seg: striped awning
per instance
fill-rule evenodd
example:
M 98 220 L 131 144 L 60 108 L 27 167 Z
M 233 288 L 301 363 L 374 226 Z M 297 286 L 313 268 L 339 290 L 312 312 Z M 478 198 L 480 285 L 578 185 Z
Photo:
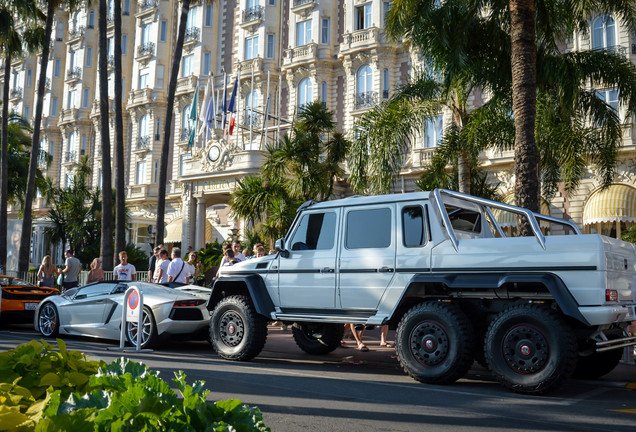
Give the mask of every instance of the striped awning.
M 511 212 L 498 209 L 492 209 L 494 215 L 499 225 L 503 228 L 507 227 L 516 226 L 517 221 L 516 220 L 517 215 Z M 549 203 L 542 199 L 541 201 L 540 212 L 542 214 L 548 216 L 550 215 Z M 515 205 L 514 193 L 512 193 L 505 196 L 502 202 L 506 204 Z
M 596 191 L 588 200 L 585 205 L 583 215 L 583 225 L 606 222 L 636 222 L 636 188 L 627 185 L 613 184 L 606 189 Z
M 164 243 L 178 243 L 182 241 L 182 236 L 183 218 L 178 218 L 170 222 L 166 227 L 166 234 L 164 237 Z M 205 236 L 205 243 L 211 243 L 213 238 L 213 229 L 211 223 L 206 219 Z

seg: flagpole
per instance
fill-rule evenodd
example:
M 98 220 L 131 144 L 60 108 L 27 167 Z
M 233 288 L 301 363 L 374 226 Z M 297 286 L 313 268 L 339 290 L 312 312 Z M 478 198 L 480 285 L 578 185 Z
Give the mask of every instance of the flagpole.
M 224 70 L 224 77 L 223 96 L 221 108 L 222 112 L 222 127 L 224 131 L 223 135 L 225 139 L 225 135 L 226 115 L 227 109 L 227 74 Z
M 254 62 L 252 62 L 251 75 L 251 84 L 250 91 L 251 103 L 249 108 L 250 110 L 250 127 L 249 142 L 250 150 L 252 150 L 253 131 L 254 113 Z
M 238 124 L 239 120 L 240 110 L 240 74 L 241 76 L 240 65 L 239 67 L 237 77 L 236 86 L 237 84 L 236 101 L 236 116 L 235 120 L 236 128 L 236 144 L 237 148 L 240 144 L 239 137 L 239 131 L 238 133 L 239 128 Z
M 267 74 L 267 79 L 266 94 L 267 96 L 264 116 L 262 128 L 261 139 L 259 148 L 261 151 L 264 147 L 263 142 L 264 140 L 266 144 L 266 131 L 268 122 L 270 102 L 270 93 L 269 95 L 270 87 L 270 72 L 268 69 Z

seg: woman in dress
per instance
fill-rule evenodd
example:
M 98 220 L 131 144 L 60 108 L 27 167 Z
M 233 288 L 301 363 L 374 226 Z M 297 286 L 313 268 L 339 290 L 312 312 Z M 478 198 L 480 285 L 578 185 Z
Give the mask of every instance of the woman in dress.
M 101 268 L 102 262 L 100 258 L 95 258 L 92 262 L 90 266 L 91 270 L 89 272 L 87 276 L 87 284 L 94 282 L 103 281 L 104 279 L 104 270 Z
M 43 259 L 40 267 L 38 271 L 37 276 L 39 282 L 39 286 L 46 287 L 55 288 L 54 277 L 59 274 L 59 269 L 53 265 L 50 255 L 46 255 Z

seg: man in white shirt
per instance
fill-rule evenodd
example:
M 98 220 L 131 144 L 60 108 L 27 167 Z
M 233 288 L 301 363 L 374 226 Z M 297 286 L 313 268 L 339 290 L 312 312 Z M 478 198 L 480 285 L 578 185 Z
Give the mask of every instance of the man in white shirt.
M 183 283 L 185 284 L 189 282 L 190 274 L 189 268 L 181 258 L 181 253 L 180 248 L 175 247 L 172 251 L 172 260 L 169 265 L 167 273 L 168 275 L 168 282 L 172 282 Z
M 170 260 L 168 257 L 168 252 L 165 250 L 161 250 L 159 254 L 159 258 L 156 263 L 156 267 L 153 281 L 156 283 L 168 283 L 168 275 L 167 273 L 169 264 L 170 264 Z
M 237 261 L 245 261 L 246 259 L 245 255 L 241 252 L 241 245 L 239 240 L 234 240 L 232 244 L 232 249 L 234 253 L 234 256 Z
M 122 250 L 119 254 L 120 264 L 114 268 L 113 275 L 115 280 L 124 281 L 136 281 L 136 270 L 134 265 L 128 263 L 127 258 L 127 252 Z

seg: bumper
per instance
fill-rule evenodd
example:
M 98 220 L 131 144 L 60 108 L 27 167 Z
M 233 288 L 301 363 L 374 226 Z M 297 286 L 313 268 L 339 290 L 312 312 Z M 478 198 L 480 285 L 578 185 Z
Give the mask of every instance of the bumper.
M 579 309 L 584 318 L 587 320 L 588 324 L 592 326 L 626 322 L 636 321 L 636 305 L 630 305 L 626 306 L 606 306 L 584 307 L 580 307 Z

